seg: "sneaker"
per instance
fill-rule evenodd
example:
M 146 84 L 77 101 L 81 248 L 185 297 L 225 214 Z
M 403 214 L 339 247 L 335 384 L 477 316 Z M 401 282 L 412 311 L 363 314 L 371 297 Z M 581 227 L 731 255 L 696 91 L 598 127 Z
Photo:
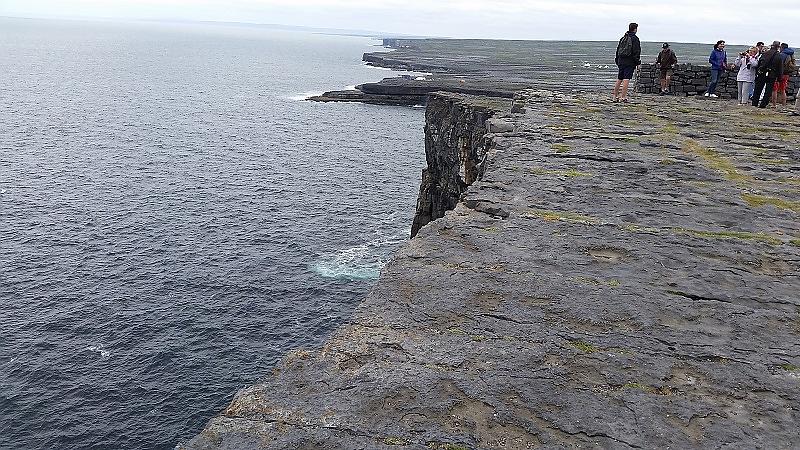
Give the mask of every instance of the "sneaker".
M 707 91 L 704 95 L 705 97 L 709 97 L 710 95 Z
M 659 95 L 662 96 L 666 95 L 666 92 L 662 90 L 663 91 L 660 91 Z
M 714 94 L 710 94 L 709 97 L 714 98 L 718 98 L 718 95 Z

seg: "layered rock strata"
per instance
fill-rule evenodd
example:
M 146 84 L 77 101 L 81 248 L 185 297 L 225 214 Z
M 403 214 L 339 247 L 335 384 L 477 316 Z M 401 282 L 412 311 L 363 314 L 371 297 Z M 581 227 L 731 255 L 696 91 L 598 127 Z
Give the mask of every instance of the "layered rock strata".
M 671 79 L 670 90 L 674 95 L 691 96 L 702 95 L 706 90 L 710 82 L 711 72 L 709 65 L 680 64 L 676 68 Z M 637 85 L 637 91 L 641 93 L 660 93 L 659 68 L 654 64 L 642 64 L 639 81 Z M 738 86 L 736 81 L 737 71 L 724 71 L 721 76 L 715 93 L 724 99 L 736 99 Z M 796 71 L 790 78 L 787 94 L 790 100 L 794 100 L 800 87 L 800 76 Z
M 612 84 L 614 71 L 609 65 L 607 43 L 582 43 L 580 51 L 574 57 L 567 57 L 560 51 L 542 51 L 543 46 L 557 46 L 565 43 L 543 43 L 534 41 L 452 40 L 448 39 L 385 39 L 384 45 L 393 48 L 392 52 L 367 53 L 362 56 L 366 64 L 378 67 L 429 73 L 424 77 L 401 77 L 388 78 L 376 83 L 367 83 L 356 87 L 356 91 L 331 91 L 310 99 L 314 101 L 356 101 L 392 105 L 424 104 L 431 92 L 446 92 L 507 98 L 513 98 L 514 92 L 533 87 L 570 91 L 576 89 L 591 89 Z
M 490 146 L 490 141 L 486 139 L 487 128 L 497 128 L 488 119 L 496 112 L 509 110 L 512 102 L 490 97 L 469 97 L 467 101 L 462 101 L 467 97 L 456 95 L 434 95 L 426 108 L 425 149 L 427 168 L 423 170 L 415 217 L 412 225 L 411 236 L 415 236 L 421 227 L 433 220 L 443 217 L 446 211 L 454 209 L 465 189 L 481 176 Z
M 425 105 L 429 94 L 438 91 L 501 98 L 512 99 L 515 92 L 530 87 L 531 83 L 487 83 L 479 79 L 461 79 L 443 78 L 438 76 L 427 79 L 416 79 L 401 77 L 386 78 L 380 82 L 358 85 L 355 90 L 330 91 L 308 99 L 312 101 L 325 102 L 360 102 L 365 103 L 398 106 Z
M 211 420 L 201 434 L 180 449 L 452 449 L 601 448 L 791 448 L 800 442 L 800 282 L 800 210 L 798 121 L 771 112 L 732 108 L 723 127 L 697 103 L 680 97 L 645 98 L 627 106 L 599 98 L 527 91 L 525 112 L 494 114 L 484 169 L 452 211 L 422 227 L 383 270 L 379 281 L 348 324 L 337 331 L 323 348 L 292 352 L 262 383 L 241 390 L 222 414 Z M 437 93 L 437 104 L 469 103 L 469 98 Z

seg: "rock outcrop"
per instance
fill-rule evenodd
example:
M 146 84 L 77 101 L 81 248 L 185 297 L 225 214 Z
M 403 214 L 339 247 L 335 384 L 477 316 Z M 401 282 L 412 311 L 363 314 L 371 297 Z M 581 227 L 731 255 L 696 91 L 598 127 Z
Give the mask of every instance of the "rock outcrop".
M 427 79 L 418 79 L 407 77 L 394 77 L 385 79 L 376 83 L 367 83 L 356 86 L 356 90 L 334 91 L 326 92 L 321 95 L 309 98 L 310 101 L 331 102 L 348 102 L 352 101 L 373 104 L 400 106 L 424 105 L 427 101 L 428 95 L 434 92 L 445 92 L 466 94 L 470 95 L 512 99 L 515 92 L 527 88 L 529 84 L 506 83 L 500 84 L 485 84 L 482 80 L 476 79 L 471 80 L 434 77 Z
M 488 119 L 496 112 L 510 109 L 511 102 L 489 97 L 466 97 L 459 95 L 449 95 L 442 93 L 431 97 L 426 110 L 425 139 L 425 149 L 427 168 L 423 170 L 415 217 L 412 225 L 411 236 L 415 236 L 421 227 L 433 220 L 443 217 L 446 211 L 454 209 L 465 189 L 480 177 L 490 144 L 486 137 Z
M 262 383 L 240 390 L 228 408 L 181 449 L 429 449 L 626 448 L 793 448 L 800 440 L 800 225 L 798 121 L 769 111 L 731 108 L 723 125 L 705 111 L 702 103 L 679 97 L 645 97 L 631 104 L 615 104 L 604 98 L 530 91 L 519 97 L 526 102 L 524 111 L 496 113 L 474 148 L 483 166 L 452 211 L 422 227 L 382 271 L 381 278 L 349 324 L 338 330 L 323 348 L 293 352 Z M 453 125 L 433 127 L 431 140 L 478 133 L 479 128 L 466 129 L 483 100 L 438 93 L 430 112 Z M 466 146 L 432 145 L 442 153 L 443 167 L 456 167 L 455 150 Z
M 332 91 L 309 99 L 313 101 L 361 101 L 368 103 L 395 105 L 424 104 L 428 95 L 433 92 L 445 92 L 512 99 L 516 92 L 533 87 L 567 91 L 579 89 L 590 90 L 611 84 L 610 78 L 614 71 L 610 68 L 604 43 L 583 43 L 581 47 L 594 46 L 598 49 L 583 48 L 574 61 L 565 58 L 563 54 L 557 51 L 541 52 L 541 42 L 529 41 L 458 40 L 448 39 L 385 39 L 384 45 L 393 47 L 394 51 L 369 53 L 362 55 L 366 64 L 378 67 L 427 73 L 424 77 L 403 76 L 388 78 L 376 83 L 367 83 L 356 87 L 356 91 Z

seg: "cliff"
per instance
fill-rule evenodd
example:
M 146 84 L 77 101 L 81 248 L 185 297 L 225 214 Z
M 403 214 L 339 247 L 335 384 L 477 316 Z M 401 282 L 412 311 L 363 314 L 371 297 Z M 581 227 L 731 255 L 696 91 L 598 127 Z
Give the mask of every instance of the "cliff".
M 415 236 L 421 227 L 433 220 L 443 217 L 446 211 L 454 209 L 465 189 L 480 177 L 484 168 L 487 154 L 490 149 L 490 141 L 486 139 L 487 127 L 492 127 L 492 123 L 487 121 L 496 112 L 510 110 L 511 102 L 489 97 L 470 97 L 467 102 L 463 96 L 442 94 L 433 96 L 426 109 L 425 142 L 425 149 L 427 168 L 423 171 L 416 213 L 412 226 L 411 237 Z
M 592 89 L 608 85 L 612 72 L 608 67 L 606 43 L 584 43 L 572 60 L 557 51 L 542 51 L 542 42 L 530 41 L 459 40 L 447 39 L 387 39 L 383 42 L 395 51 L 367 53 L 362 56 L 366 64 L 378 67 L 429 73 L 423 77 L 395 77 L 357 86 L 355 91 L 331 91 L 309 99 L 313 101 L 361 101 L 366 103 L 394 105 L 424 104 L 428 95 L 433 92 L 445 92 L 512 99 L 516 92 L 533 87 L 557 90 Z
M 799 442 L 800 324 L 800 239 L 797 138 L 800 122 L 766 111 L 731 109 L 722 125 L 697 102 L 677 97 L 648 97 L 624 106 L 603 98 L 527 90 L 518 97 L 514 112 L 485 105 L 484 99 L 452 94 L 434 94 L 427 117 L 428 179 L 442 194 L 437 211 L 448 208 L 458 196 L 454 209 L 422 227 L 383 270 L 379 281 L 348 324 L 337 331 L 323 348 L 293 352 L 262 383 L 241 390 L 227 409 L 181 449 L 397 449 L 654 448 L 789 448 Z M 488 125 L 482 120 L 496 110 Z

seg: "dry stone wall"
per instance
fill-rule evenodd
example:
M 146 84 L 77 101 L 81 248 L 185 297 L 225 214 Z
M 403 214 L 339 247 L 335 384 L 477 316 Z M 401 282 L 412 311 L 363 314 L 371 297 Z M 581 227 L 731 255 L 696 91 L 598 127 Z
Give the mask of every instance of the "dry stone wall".
M 673 94 L 683 96 L 689 96 L 702 95 L 706 90 L 710 81 L 711 71 L 709 66 L 689 64 L 679 64 L 676 69 L 671 81 L 670 89 Z M 637 87 L 637 92 L 657 94 L 660 90 L 659 75 L 659 70 L 655 64 L 648 63 L 641 66 L 641 72 Z M 737 97 L 736 71 L 725 71 L 720 78 L 716 92 L 720 97 L 728 99 Z M 800 76 L 796 73 L 791 77 L 787 92 L 790 100 L 795 98 L 800 87 Z

